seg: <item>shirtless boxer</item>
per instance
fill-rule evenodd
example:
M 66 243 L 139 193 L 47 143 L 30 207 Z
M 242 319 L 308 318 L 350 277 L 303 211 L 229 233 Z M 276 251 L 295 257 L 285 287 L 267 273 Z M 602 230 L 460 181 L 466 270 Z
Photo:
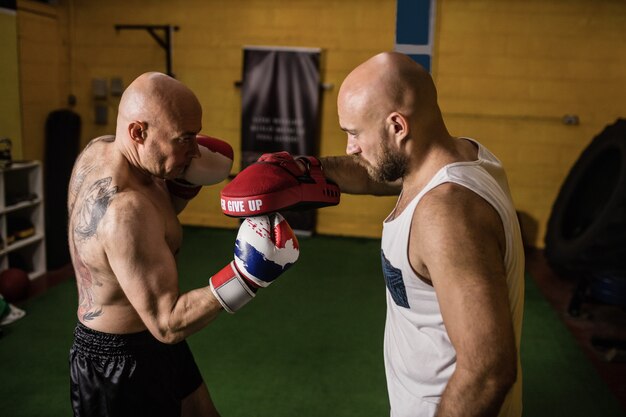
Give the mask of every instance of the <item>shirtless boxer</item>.
M 223 309 L 234 312 L 254 297 L 257 288 L 266 286 L 298 258 L 297 240 L 281 216 L 255 217 L 243 222 L 238 235 L 235 260 L 211 278 L 210 285 L 184 293 L 179 292 L 175 255 L 181 246 L 182 230 L 176 215 L 198 191 L 204 175 L 215 176 L 215 171 L 224 170 L 223 159 L 233 157 L 222 151 L 231 147 L 221 141 L 200 136 L 202 111 L 196 96 L 180 82 L 161 73 L 145 73 L 130 84 L 120 100 L 115 136 L 105 136 L 92 140 L 76 161 L 69 187 L 69 242 L 79 295 L 78 320 L 70 356 L 71 400 L 75 416 L 219 416 L 184 338 L 207 326 Z M 204 184 L 216 183 L 225 178 L 230 168 L 228 163 L 225 171 Z M 257 250 L 266 258 L 244 259 Z M 280 268 L 271 262 L 284 250 L 279 259 Z M 272 265 L 270 273 L 263 269 L 264 263 Z M 196 178 L 189 178 L 194 166 Z M 275 250 L 277 244 L 288 249 Z M 273 228 L 281 233 L 266 232 Z

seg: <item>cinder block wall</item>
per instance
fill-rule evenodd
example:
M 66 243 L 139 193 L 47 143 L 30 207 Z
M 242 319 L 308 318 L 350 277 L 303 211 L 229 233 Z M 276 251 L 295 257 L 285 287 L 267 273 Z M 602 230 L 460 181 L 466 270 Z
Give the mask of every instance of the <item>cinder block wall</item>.
M 0 10 L 0 63 L 0 78 L 2 85 L 0 97 L 0 138 L 10 138 L 13 145 L 12 149 L 13 155 L 18 158 L 22 157 L 22 138 L 20 114 L 21 110 L 19 103 L 19 80 L 17 40 L 17 18 L 15 12 L 8 10 Z
M 64 8 L 26 0 L 18 0 L 17 18 L 19 45 L 19 67 L 21 106 L 21 117 L 23 158 L 43 160 L 45 145 L 44 139 L 46 118 L 51 111 L 65 107 L 67 95 L 67 83 L 68 55 L 67 42 L 62 38 L 67 25 L 63 24 Z
M 322 102 L 321 154 L 344 153 L 344 136 L 338 126 L 335 101 L 340 82 L 355 65 L 381 50 L 393 48 L 395 21 L 395 0 L 350 0 L 333 2 L 308 0 L 289 1 L 273 0 L 242 0 L 227 2 L 219 1 L 191 0 L 183 2 L 110 0 L 106 2 L 76 1 L 71 6 L 72 77 L 79 104 L 78 108 L 85 121 L 83 139 L 113 132 L 118 99 L 109 97 L 109 124 L 103 127 L 93 124 L 93 100 L 90 95 L 92 78 L 121 77 L 126 85 L 140 73 L 151 70 L 165 71 L 164 53 L 145 31 L 114 31 L 114 24 L 173 24 L 181 27 L 173 36 L 173 73 L 196 92 L 203 107 L 203 132 L 227 139 L 236 150 L 235 168 L 239 168 L 241 92 L 234 84 L 242 76 L 242 47 L 246 45 L 268 45 L 323 48 L 321 75 L 323 82 L 333 84 L 334 88 L 323 93 Z M 322 233 L 376 236 L 380 230 L 382 206 L 389 206 L 389 200 L 364 204 L 362 199 L 346 197 L 343 207 L 320 211 L 318 231 Z M 225 217 L 221 212 L 218 197 L 221 185 L 205 189 L 188 207 L 181 216 L 183 223 L 223 227 L 237 227 L 239 221 Z
M 522 226 L 530 245 L 541 247 L 552 204 L 565 177 L 581 152 L 603 127 L 626 115 L 626 2 L 606 0 L 593 1 L 581 0 L 502 1 L 498 0 L 470 1 L 444 0 L 439 2 L 436 39 L 435 76 L 445 117 L 452 134 L 474 136 L 495 152 L 505 165 L 517 209 L 523 213 Z M 580 126 L 566 126 L 561 120 L 567 113 L 580 117 Z
M 516 207 L 523 213 L 522 225 L 529 244 L 541 247 L 552 203 L 568 171 L 591 138 L 619 116 L 626 117 L 626 2 L 611 0 L 540 0 L 530 1 L 505 0 L 439 0 L 437 6 L 436 33 L 433 73 L 439 88 L 441 107 L 452 134 L 474 137 L 493 150 L 506 166 Z M 336 97 L 340 82 L 353 67 L 379 51 L 393 49 L 395 29 L 395 0 L 355 0 L 333 1 L 311 0 L 241 0 L 226 2 L 211 0 L 164 1 L 118 0 L 99 2 L 84 0 L 63 0 L 56 7 L 58 27 L 42 37 L 56 40 L 53 47 L 42 42 L 41 48 L 59 48 L 61 58 L 47 57 L 48 64 L 21 65 L 23 103 L 39 100 L 40 91 L 48 91 L 46 102 L 56 105 L 70 91 L 78 96 L 77 110 L 83 118 L 82 145 L 95 136 L 113 133 L 118 99 L 110 96 L 106 101 L 109 111 L 109 124 L 95 125 L 91 84 L 94 78 L 120 77 L 126 85 L 142 71 L 165 70 L 164 53 L 145 31 L 114 31 L 114 24 L 175 24 L 181 27 L 174 35 L 173 72 L 197 93 L 204 109 L 203 131 L 229 140 L 238 155 L 240 140 L 240 92 L 233 83 L 241 78 L 243 45 L 264 45 L 322 47 L 322 81 L 335 86 L 322 94 L 321 155 L 344 154 L 345 138 L 337 124 Z M 319 210 L 318 233 L 380 237 L 381 222 L 393 206 L 393 198 L 343 196 L 341 206 Z M 222 215 L 217 201 L 221 185 L 205 189 L 181 216 L 183 223 L 219 227 L 237 227 L 237 222 Z M 41 158 L 43 132 L 33 132 L 25 135 L 25 155 Z M 42 118 L 33 109 L 25 105 L 23 111 L 24 127 Z M 578 114 L 581 124 L 567 127 L 560 121 L 564 114 Z M 33 25 L 18 28 L 23 39 L 36 37 Z M 31 88 L 33 84 L 45 77 L 58 86 Z

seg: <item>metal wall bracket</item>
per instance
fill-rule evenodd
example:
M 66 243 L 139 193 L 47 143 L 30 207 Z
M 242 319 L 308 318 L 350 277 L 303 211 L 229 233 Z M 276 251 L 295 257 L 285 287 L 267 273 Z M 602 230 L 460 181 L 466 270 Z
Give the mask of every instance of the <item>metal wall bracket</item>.
M 166 54 L 166 73 L 173 77 L 171 57 L 172 53 L 172 37 L 173 31 L 178 31 L 180 27 L 171 25 L 127 25 L 117 24 L 114 26 L 116 31 L 125 30 L 145 30 L 148 32 L 161 48 L 163 48 Z M 156 32 L 162 32 L 162 35 Z

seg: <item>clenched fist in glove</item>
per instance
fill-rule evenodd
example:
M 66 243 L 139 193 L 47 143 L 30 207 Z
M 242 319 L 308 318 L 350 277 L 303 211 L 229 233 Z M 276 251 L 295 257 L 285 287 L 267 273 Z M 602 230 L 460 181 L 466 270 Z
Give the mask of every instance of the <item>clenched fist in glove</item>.
M 220 271 L 210 278 L 210 287 L 215 296 L 226 311 L 232 314 L 252 299 L 259 287 L 266 287 L 298 260 L 299 252 L 299 247 L 297 239 L 293 231 L 285 219 L 279 213 L 267 216 L 261 216 L 246 218 L 241 225 L 236 239 L 234 260 Z
M 226 179 L 230 172 L 233 162 L 233 149 L 229 144 L 219 139 L 199 134 L 196 137 L 200 153 L 199 157 L 193 159 L 181 177 L 174 180 L 165 180 L 171 195 L 184 200 L 189 200 L 198 194 L 202 186 L 216 184 Z

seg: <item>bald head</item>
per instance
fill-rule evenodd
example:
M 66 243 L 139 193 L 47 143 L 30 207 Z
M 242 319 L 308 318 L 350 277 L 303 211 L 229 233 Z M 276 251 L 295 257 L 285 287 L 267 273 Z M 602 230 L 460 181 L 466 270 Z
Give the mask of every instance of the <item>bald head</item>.
M 385 52 L 371 58 L 353 70 L 346 78 L 339 91 L 339 101 L 349 105 L 359 107 L 361 112 L 365 112 L 371 116 L 384 116 L 395 110 L 410 119 L 430 119 L 435 114 L 440 114 L 438 107 L 436 90 L 430 74 L 421 66 L 404 54 L 393 52 Z
M 167 75 L 155 72 L 149 72 L 141 75 L 134 80 L 123 93 L 118 110 L 118 129 L 126 129 L 127 124 L 134 121 L 146 122 L 150 126 L 155 126 L 159 123 L 164 124 L 170 124 L 180 120 L 184 120 L 192 116 L 201 115 L 201 107 L 194 93 L 182 83 Z

